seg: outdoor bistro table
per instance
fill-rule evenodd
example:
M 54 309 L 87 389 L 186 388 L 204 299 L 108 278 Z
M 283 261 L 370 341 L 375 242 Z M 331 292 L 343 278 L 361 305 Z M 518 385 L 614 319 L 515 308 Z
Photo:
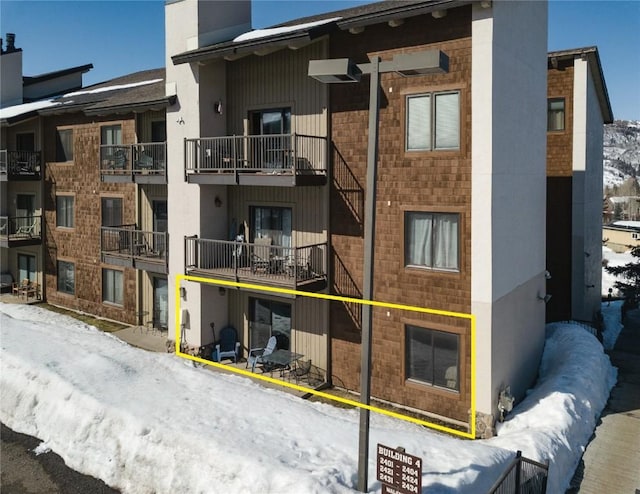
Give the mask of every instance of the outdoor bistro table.
M 261 359 L 267 369 L 272 370 L 275 368 L 279 368 L 283 370 L 290 368 L 292 364 L 303 357 L 304 355 L 282 349 L 278 349 L 268 355 L 262 357 Z

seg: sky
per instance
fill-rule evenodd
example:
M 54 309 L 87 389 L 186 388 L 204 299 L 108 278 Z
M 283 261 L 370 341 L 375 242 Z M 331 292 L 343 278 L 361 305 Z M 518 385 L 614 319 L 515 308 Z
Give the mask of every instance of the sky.
M 306 400 L 242 376 L 210 371 L 172 354 L 147 352 L 130 346 L 117 338 L 79 321 L 37 306 L 0 303 L 0 391 L 0 421 L 15 431 L 35 436 L 42 440 L 35 453 L 53 450 L 74 470 L 99 478 L 125 493 L 225 492 L 230 494 L 251 492 L 339 494 L 356 493 L 359 411 Z M 597 338 L 573 323 L 556 323 L 549 325 L 537 383 L 499 425 L 497 435 L 490 439 L 470 441 L 439 433 L 413 423 L 375 413 L 371 414 L 368 485 L 371 493 L 380 493 L 381 485 L 376 480 L 376 444 L 401 447 L 424 462 L 421 468 L 422 490 L 435 494 L 487 492 L 519 449 L 525 457 L 541 462 L 551 461 L 547 491 L 558 493 L 566 490 L 618 376 Z M 606 340 L 614 341 L 620 331 L 621 301 L 603 305 Z
M 164 63 L 164 0 L 128 1 L 53 1 L 1 0 L 0 5 L 0 33 L 12 32 L 16 34 L 16 46 L 23 49 L 23 75 L 35 75 L 74 66 L 92 63 L 95 67 L 85 77 L 85 84 L 92 84 L 140 70 L 161 67 Z M 598 46 L 615 119 L 640 120 L 640 17 L 640 2 L 635 0 L 627 1 L 587 1 L 553 0 L 549 6 L 549 28 L 548 47 L 549 51 L 586 46 Z M 297 18 L 350 7 L 368 2 L 349 0 L 295 0 L 253 0 L 252 9 L 253 28 L 260 28 Z

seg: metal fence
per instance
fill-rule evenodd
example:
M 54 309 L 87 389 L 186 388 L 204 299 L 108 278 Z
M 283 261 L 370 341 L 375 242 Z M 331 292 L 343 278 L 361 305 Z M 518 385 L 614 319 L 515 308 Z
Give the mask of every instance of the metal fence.
M 167 236 L 167 232 L 153 232 L 143 231 L 135 229 L 136 225 L 123 225 L 116 227 L 101 227 L 101 250 L 103 254 L 112 254 L 130 257 L 151 258 L 166 261 L 168 245 Z
M 543 464 L 527 458 L 523 457 L 521 451 L 518 451 L 515 458 L 511 461 L 508 467 L 498 480 L 494 484 L 488 494 L 542 494 L 546 493 L 546 489 L 548 474 L 548 464 Z
M 14 151 L 2 150 L 0 153 L 0 174 L 6 174 L 11 178 L 40 179 L 42 168 L 41 165 L 41 152 L 37 151 Z
M 36 238 L 41 238 L 41 222 L 42 218 L 38 215 L 32 216 L 14 217 L 4 216 L 0 217 L 0 236 L 13 239 Z
M 137 143 L 139 144 L 121 145 L 100 145 L 100 169 L 102 174 L 149 174 L 164 175 L 166 172 L 166 143 Z
M 295 134 L 243 136 L 230 136 L 210 138 L 185 139 L 185 164 L 187 173 L 239 172 L 290 173 L 295 175 L 306 174 L 327 174 L 327 139 L 323 137 L 305 135 Z

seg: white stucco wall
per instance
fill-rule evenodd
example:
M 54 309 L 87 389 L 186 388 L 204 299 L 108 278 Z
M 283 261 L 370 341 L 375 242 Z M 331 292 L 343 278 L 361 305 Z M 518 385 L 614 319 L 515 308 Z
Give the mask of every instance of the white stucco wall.
M 602 252 L 601 248 L 602 230 L 602 193 L 603 119 L 592 76 L 587 59 L 575 59 L 574 65 L 573 167 L 572 202 L 572 319 L 591 321 L 600 306 L 602 274 L 601 270 Z
M 479 412 L 494 414 L 498 390 L 509 384 L 514 393 L 521 396 L 535 377 L 544 335 L 544 305 L 537 296 L 544 295 L 546 187 L 546 112 L 547 6 L 545 2 L 494 2 L 488 10 L 474 4 L 472 19 L 472 310 L 477 319 L 477 407 Z
M 224 75 L 216 75 L 216 69 L 224 66 L 193 64 L 173 65 L 171 56 L 205 45 L 217 36 L 242 32 L 250 21 L 250 2 L 211 2 L 191 0 L 184 0 L 165 4 L 165 12 L 167 89 L 175 87 L 177 102 L 167 110 L 168 200 L 168 220 L 170 236 L 169 283 L 169 300 L 175 300 L 175 274 L 184 273 L 184 237 L 194 235 L 204 238 L 226 238 L 218 235 L 226 229 L 226 209 L 213 206 L 216 195 L 226 204 L 226 193 L 224 187 L 201 186 L 186 183 L 184 177 L 184 139 L 219 135 L 224 132 L 224 119 L 215 120 L 212 116 L 211 98 L 225 98 Z M 218 295 L 217 291 L 193 282 L 184 282 L 187 294 L 180 306 L 189 310 L 189 321 L 184 335 L 189 345 L 197 346 L 210 342 L 213 338 L 209 324 L 214 321 L 218 328 L 226 321 L 226 298 Z M 169 314 L 170 321 L 175 321 L 175 308 L 171 302 Z

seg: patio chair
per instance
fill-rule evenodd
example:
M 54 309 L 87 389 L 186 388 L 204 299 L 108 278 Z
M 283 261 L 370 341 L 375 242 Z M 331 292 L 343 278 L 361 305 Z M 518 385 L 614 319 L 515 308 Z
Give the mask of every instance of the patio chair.
M 137 167 L 144 170 L 148 170 L 152 169 L 154 164 L 153 157 L 148 155 L 144 152 L 143 152 L 139 155 L 138 159 L 136 163 Z
M 264 364 L 264 357 L 271 354 L 276 350 L 277 346 L 277 340 L 275 336 L 271 336 L 268 341 L 266 347 L 262 348 L 258 348 L 250 349 L 248 355 L 246 368 L 247 367 L 251 366 L 252 371 L 254 373 L 256 364 Z
M 293 376 L 295 378 L 296 384 L 299 384 L 299 381 L 306 376 L 307 382 L 309 382 L 309 376 L 312 366 L 312 361 L 310 358 L 308 361 L 304 361 L 300 363 L 297 363 L 295 367 L 289 372 L 289 377 Z
M 17 236 L 18 235 L 27 235 L 30 237 L 34 234 L 37 221 L 36 218 L 32 218 L 32 222 L 29 224 L 20 226 L 16 231 Z
M 256 238 L 254 241 L 253 253 L 251 263 L 251 268 L 252 274 L 259 270 L 264 272 L 268 272 L 270 267 L 270 255 L 272 239 L 269 237 L 264 237 L 260 238 Z
M 232 359 L 236 364 L 240 348 L 240 342 L 238 341 L 237 332 L 235 328 L 231 326 L 226 326 L 221 329 L 220 334 L 220 338 L 216 343 L 212 355 L 212 359 L 216 362 L 221 362 L 223 359 L 228 358 Z
M 28 288 L 30 283 L 29 279 L 26 278 L 19 282 L 14 282 L 12 286 L 12 294 L 16 296 L 19 296 L 25 293 L 25 292 Z

